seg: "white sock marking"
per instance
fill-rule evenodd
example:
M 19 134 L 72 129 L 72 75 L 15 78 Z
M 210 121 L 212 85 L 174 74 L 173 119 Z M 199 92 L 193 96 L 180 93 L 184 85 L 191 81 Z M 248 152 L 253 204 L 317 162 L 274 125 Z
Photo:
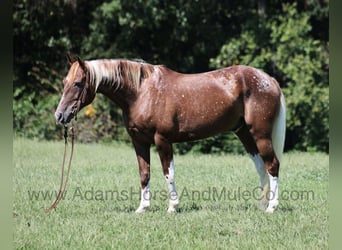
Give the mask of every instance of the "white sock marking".
M 270 186 L 269 196 L 267 198 L 269 203 L 267 208 L 266 211 L 267 212 L 273 212 L 278 205 L 279 204 L 278 197 L 278 177 L 274 177 L 268 173 L 268 175 Z
M 138 208 L 135 212 L 137 213 L 141 213 L 145 212 L 148 207 L 150 207 L 150 191 L 149 182 L 148 185 L 143 189 L 141 189 L 141 199 L 140 204 Z
M 258 173 L 260 177 L 260 181 L 262 189 L 259 207 L 267 212 L 273 212 L 278 205 L 279 204 L 278 197 L 278 177 L 274 177 L 267 172 L 265 168 L 264 162 L 260 155 L 260 154 L 253 155 L 249 154 L 254 163 Z
M 169 205 L 168 212 L 175 212 L 176 210 L 176 208 L 179 203 L 178 196 L 176 191 L 175 180 L 175 171 L 174 163 L 173 159 L 170 163 L 170 167 L 168 168 L 169 174 L 164 176 L 167 183 L 169 192 Z
M 258 173 L 260 177 L 261 188 L 262 188 L 260 199 L 260 203 L 259 205 L 260 209 L 264 210 L 268 212 L 273 212 L 276 207 L 277 207 L 278 203 L 278 177 L 274 177 L 269 174 L 266 170 L 265 167 L 264 162 L 260 154 L 253 155 L 249 154 L 254 163 Z

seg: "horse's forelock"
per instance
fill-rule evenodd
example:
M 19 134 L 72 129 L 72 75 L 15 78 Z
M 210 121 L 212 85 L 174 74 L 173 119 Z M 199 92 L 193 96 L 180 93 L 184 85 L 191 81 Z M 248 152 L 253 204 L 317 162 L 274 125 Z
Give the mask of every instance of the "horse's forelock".
M 71 66 L 66 77 L 66 82 L 68 85 L 73 84 L 73 83 L 75 80 L 77 73 L 77 72 L 80 67 L 80 66 L 78 62 L 74 62 Z

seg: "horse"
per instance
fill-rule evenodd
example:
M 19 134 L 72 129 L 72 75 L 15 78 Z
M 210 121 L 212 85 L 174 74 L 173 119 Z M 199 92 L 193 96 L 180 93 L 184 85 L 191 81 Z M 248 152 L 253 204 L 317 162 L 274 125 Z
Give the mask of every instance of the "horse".
M 259 203 L 259 208 L 267 212 L 273 212 L 278 205 L 278 192 L 279 170 L 284 145 L 286 124 L 286 111 L 285 100 L 278 82 L 272 77 L 260 70 L 249 66 L 237 65 L 202 73 L 190 74 L 183 74 L 172 70 L 163 65 L 153 65 L 140 60 L 112 59 L 83 60 L 79 57 L 73 58 L 68 53 L 67 58 L 70 68 L 67 75 L 63 80 L 64 86 L 63 93 L 55 113 L 56 123 L 65 125 L 70 122 L 81 109 L 93 101 L 97 93 L 105 95 L 117 105 L 122 111 L 123 119 L 126 129 L 132 140 L 138 163 L 140 176 L 141 198 L 137 213 L 142 213 L 150 207 L 150 146 L 155 144 L 161 163 L 163 172 L 168 188 L 169 205 L 167 211 L 171 213 L 176 211 L 179 202 L 175 182 L 175 167 L 173 155 L 173 143 L 197 140 L 230 131 L 234 132 L 240 140 L 253 162 L 260 177 L 261 191 Z

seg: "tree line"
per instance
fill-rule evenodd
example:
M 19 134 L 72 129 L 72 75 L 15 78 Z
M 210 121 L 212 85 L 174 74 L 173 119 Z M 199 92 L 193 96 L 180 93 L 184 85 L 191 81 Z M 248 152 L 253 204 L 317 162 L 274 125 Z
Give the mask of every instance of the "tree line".
M 62 80 L 68 69 L 65 57 L 67 50 L 83 59 L 108 58 L 140 58 L 152 64 L 163 64 L 179 72 L 188 73 L 201 72 L 238 64 L 244 64 L 259 68 L 277 79 L 285 94 L 287 105 L 287 125 L 286 150 L 329 151 L 329 65 L 328 0 L 270 0 L 244 1 L 192 0 L 188 1 L 180 0 L 171 1 L 149 0 L 109 0 L 105 1 L 67 0 L 48 1 L 15 0 L 13 6 L 14 78 L 13 126 L 16 135 L 50 140 L 62 138 L 62 130 L 55 125 L 53 114 L 62 92 Z M 98 95 L 95 102 L 83 110 L 78 118 L 79 140 L 86 142 L 93 141 L 129 140 L 123 126 L 119 109 L 113 104 Z M 183 143 L 176 146 L 176 150 L 181 153 L 192 151 L 207 153 L 218 152 L 243 152 L 242 146 L 233 135 L 228 133 L 194 143 Z

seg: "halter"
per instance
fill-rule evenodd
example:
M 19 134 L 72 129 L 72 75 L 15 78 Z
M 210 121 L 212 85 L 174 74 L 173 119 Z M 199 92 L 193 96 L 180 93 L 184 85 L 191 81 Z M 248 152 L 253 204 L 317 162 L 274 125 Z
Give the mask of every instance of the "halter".
M 87 96 L 86 84 L 89 80 L 89 77 L 87 72 L 86 77 L 85 83 L 84 85 L 81 92 L 80 93 L 78 97 L 76 103 L 77 101 L 77 110 L 75 116 L 76 118 L 77 113 L 80 109 L 81 104 L 85 102 L 86 94 Z

